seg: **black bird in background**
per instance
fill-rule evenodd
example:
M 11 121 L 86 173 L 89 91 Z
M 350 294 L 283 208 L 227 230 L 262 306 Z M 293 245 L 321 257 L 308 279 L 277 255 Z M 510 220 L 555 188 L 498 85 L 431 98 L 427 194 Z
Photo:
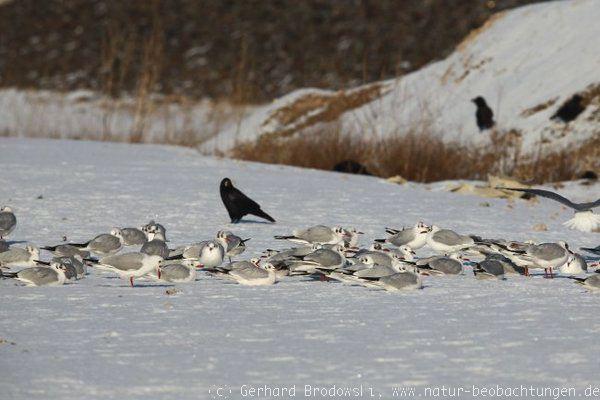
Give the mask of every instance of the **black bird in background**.
M 229 178 L 224 178 L 220 184 L 220 192 L 221 198 L 229 214 L 232 223 L 238 223 L 242 218 L 244 216 L 248 214 L 254 215 L 272 222 L 276 221 L 261 209 L 260 205 L 248 197 L 239 190 L 235 188 Z
M 556 112 L 550 119 L 553 120 L 560 120 L 566 123 L 572 121 L 578 117 L 585 109 L 585 105 L 582 104 L 583 97 L 581 95 L 575 94 L 560 107 Z
M 491 128 L 495 125 L 495 121 L 493 119 L 493 112 L 491 108 L 487 104 L 484 98 L 480 96 L 470 100 L 475 103 L 477 107 L 476 115 L 476 119 L 480 132 Z

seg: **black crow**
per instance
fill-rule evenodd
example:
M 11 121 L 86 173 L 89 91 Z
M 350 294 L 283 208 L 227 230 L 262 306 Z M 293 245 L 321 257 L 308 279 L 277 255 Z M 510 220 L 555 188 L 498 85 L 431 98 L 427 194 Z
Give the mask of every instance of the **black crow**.
M 479 128 L 480 132 L 491 128 L 495 125 L 495 121 L 493 119 L 493 112 L 491 108 L 487 104 L 484 98 L 480 96 L 470 100 L 477 105 L 476 117 L 476 121 Z
M 585 105 L 582 104 L 583 97 L 581 95 L 575 94 L 568 100 L 555 112 L 550 119 L 555 120 L 560 120 L 566 123 L 572 121 L 578 117 L 585 109 Z
M 273 218 L 261 210 L 260 205 L 248 197 L 239 190 L 235 188 L 229 178 L 224 178 L 220 184 L 220 192 L 221 198 L 229 214 L 232 223 L 238 223 L 244 215 L 251 214 L 267 220 L 271 222 L 276 222 Z

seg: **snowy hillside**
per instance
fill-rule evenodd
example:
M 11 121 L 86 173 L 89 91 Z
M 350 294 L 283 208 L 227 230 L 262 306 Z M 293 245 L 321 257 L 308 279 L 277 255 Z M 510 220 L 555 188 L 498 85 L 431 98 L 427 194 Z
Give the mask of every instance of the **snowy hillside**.
M 58 288 L 24 288 L 7 279 L 0 282 L 0 392 L 5 399 L 107 399 L 214 399 L 217 386 L 233 390 L 228 399 L 241 399 L 241 385 L 366 386 L 389 399 L 395 387 L 413 387 L 421 394 L 426 386 L 516 385 L 584 388 L 597 383 L 600 322 L 597 318 L 598 297 L 566 279 L 511 277 L 505 281 L 478 281 L 468 267 L 465 276 L 426 279 L 423 291 L 397 294 L 289 277 L 272 287 L 252 288 L 229 284 L 201 274 L 196 283 L 176 286 L 180 293 L 167 296 L 168 284 L 143 283 L 132 289 L 124 281 L 94 272 L 84 279 Z M 600 235 L 568 231 L 560 224 L 572 214 L 551 202 L 531 203 L 482 198 L 438 191 L 438 186 L 392 184 L 375 178 L 206 158 L 189 149 L 161 146 L 1 138 L 2 170 L 0 177 L 0 203 L 14 206 L 19 224 L 9 239 L 19 243 L 56 244 L 63 235 L 80 242 L 116 226 L 138 226 L 152 218 L 164 224 L 173 246 L 210 238 L 222 227 L 251 239 L 244 257 L 254 256 L 267 247 L 283 246 L 271 238 L 296 228 L 318 223 L 356 226 L 365 232 L 361 245 L 384 235 L 384 226 L 399 227 L 419 220 L 482 236 L 545 241 L 567 240 L 573 248 L 598 245 Z M 278 220 L 276 225 L 246 222 L 231 226 L 218 194 L 218 183 L 226 175 Z M 574 181 L 561 190 L 576 201 L 598 198 L 598 184 L 585 187 Z M 537 233 L 532 227 L 543 221 L 549 230 Z
M 448 58 L 400 78 L 339 92 L 304 89 L 277 100 L 266 109 L 258 110 L 260 117 L 247 120 L 238 135 L 222 134 L 206 144 L 226 148 L 234 144 L 233 140 L 265 135 L 283 137 L 299 132 L 322 128 L 324 124 L 336 122 L 342 132 L 352 132 L 374 138 L 406 133 L 411 131 L 432 133 L 448 140 L 469 144 L 486 144 L 490 133 L 480 134 L 475 121 L 475 105 L 469 100 L 483 95 L 494 112 L 499 134 L 515 131 L 522 136 L 521 143 L 527 153 L 538 151 L 540 143 L 551 143 L 550 149 L 561 148 L 570 143 L 580 143 L 600 133 L 600 23 L 600 9 L 596 0 L 574 0 L 542 3 L 523 7 L 497 14 L 482 27 L 469 35 Z M 567 129 L 564 124 L 549 120 L 555 111 L 575 93 L 582 94 L 588 107 Z

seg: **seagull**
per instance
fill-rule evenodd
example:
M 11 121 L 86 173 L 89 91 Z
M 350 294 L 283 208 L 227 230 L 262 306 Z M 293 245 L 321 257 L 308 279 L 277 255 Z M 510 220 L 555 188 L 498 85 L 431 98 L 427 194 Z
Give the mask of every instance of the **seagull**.
M 41 247 L 41 249 L 51 252 L 56 257 L 64 257 L 79 256 L 83 259 L 90 257 L 90 252 L 81 249 L 75 246 L 68 244 L 62 244 L 54 246 L 49 246 Z
M 0 239 L 1 239 L 7 236 L 15 229 L 17 222 L 16 217 L 11 208 L 12 207 L 4 206 L 0 208 Z
M 151 221 L 147 224 L 141 227 L 140 230 L 145 233 L 148 238 L 149 233 L 159 231 L 162 236 L 163 237 L 165 242 L 169 242 L 168 241 L 166 237 L 166 229 L 162 224 L 158 223 L 153 220 L 149 220 Z M 152 237 L 149 237 L 148 240 L 152 240 Z
M 161 278 L 158 268 L 163 259 L 159 256 L 135 252 L 117 255 L 112 255 L 101 258 L 96 265 L 98 269 L 118 274 L 120 278 L 128 279 L 132 288 L 134 285 L 134 278 L 139 278 L 153 271 L 158 271 L 158 278 Z
M 155 226 L 151 226 L 148 231 L 148 238 L 151 239 L 147 241 L 141 246 L 140 252 L 150 255 L 157 255 L 164 259 L 168 258 L 170 254 L 170 250 L 167 245 L 164 237 L 160 230 Z
M 113 228 L 109 234 L 102 234 L 85 243 L 70 243 L 70 245 L 89 251 L 100 256 L 106 256 L 116 254 L 122 247 L 123 243 L 123 239 L 120 228 Z
M 475 242 L 472 237 L 464 235 L 460 235 L 453 231 L 446 229 L 442 229 L 434 225 L 433 225 L 427 237 L 426 241 L 430 248 L 439 253 L 450 254 L 471 247 Z
M 448 256 L 436 256 L 418 260 L 415 264 L 421 272 L 431 272 L 437 275 L 458 275 L 464 272 L 462 261 L 462 257 L 458 253 L 453 253 Z
M 226 252 L 226 255 L 231 263 L 231 258 L 241 254 L 245 251 L 246 247 L 245 243 L 251 239 L 242 239 L 242 238 L 233 234 L 232 232 L 228 231 L 220 230 L 217 234 L 216 238 L 221 244 L 224 248 Z
M 422 280 L 419 274 L 413 271 L 409 270 L 405 270 L 395 274 L 381 278 L 374 284 L 388 291 L 392 291 L 415 290 L 423 288 Z
M 536 245 L 530 245 L 523 251 L 513 251 L 513 253 L 517 254 L 521 260 L 528 261 L 531 263 L 527 266 L 526 275 L 528 275 L 528 269 L 533 268 L 544 269 L 545 276 L 548 277 L 553 278 L 553 269 L 559 268 L 567 262 L 570 255 L 569 247 L 563 240 L 556 243 L 543 243 Z
M 570 252 L 568 259 L 566 263 L 560 267 L 560 272 L 564 274 L 578 274 L 582 273 L 587 272 L 588 267 L 586 261 L 581 255 L 576 253 Z
M 266 263 L 262 266 L 258 266 L 259 259 L 253 259 L 250 261 L 240 261 L 231 263 L 221 267 L 217 267 L 214 271 L 218 276 L 233 280 L 242 285 L 249 286 L 265 286 L 275 284 L 277 275 L 276 268 L 270 263 Z
M 126 246 L 144 245 L 146 243 L 147 239 L 146 233 L 140 229 L 131 227 L 127 228 L 121 228 L 121 232 L 123 239 L 123 245 Z M 164 238 L 164 233 L 163 236 Z
M 346 259 L 343 253 L 343 245 L 334 245 L 331 249 L 323 248 L 316 250 L 313 252 L 301 257 L 296 264 L 289 269 L 292 274 L 313 274 L 318 272 L 321 273 L 324 271 L 331 271 L 340 268 L 346 264 Z
M 317 225 L 304 229 L 294 230 L 292 235 L 284 236 L 275 236 L 275 239 L 293 241 L 291 242 L 302 244 L 308 244 L 308 245 L 316 243 L 321 244 L 337 244 L 343 241 L 345 236 L 345 232 L 344 228 L 338 226 L 331 228 L 324 225 Z
M 427 236 L 430 231 L 430 227 L 420 222 L 414 225 L 414 227 L 406 228 L 399 230 L 388 228 L 386 228 L 386 232 L 390 234 L 391 236 L 385 239 L 377 239 L 374 241 L 381 243 L 388 243 L 397 246 L 407 246 L 414 250 L 420 249 L 426 244 Z
M 472 271 L 477 279 L 495 279 L 504 280 L 505 276 L 504 265 L 502 261 L 489 257 L 480 262 L 476 264 Z
M 505 190 L 518 191 L 532 194 L 547 198 L 558 202 L 574 210 L 575 210 L 575 216 L 563 224 L 569 228 L 585 232 L 591 232 L 600 228 L 600 215 L 594 214 L 592 210 L 600 205 L 600 199 L 592 202 L 580 203 L 575 203 L 564 197 L 554 192 L 546 190 L 536 189 L 506 188 L 498 187 L 495 189 Z
M 235 279 L 239 284 L 247 286 L 265 286 L 274 284 L 276 281 L 276 271 L 274 265 L 267 263 L 260 267 L 254 265 L 243 268 L 236 268 L 229 272 L 229 275 Z
M 11 278 L 24 283 L 28 286 L 56 286 L 63 285 L 67 279 L 65 273 L 66 267 L 58 263 L 54 262 L 48 267 L 44 266 L 40 267 L 33 267 L 24 269 L 18 272 L 10 273 L 4 272 L 0 272 L 1 277 Z
M 233 184 L 229 178 L 224 178 L 220 184 L 220 192 L 221 198 L 229 214 L 232 223 L 237 223 L 246 215 L 251 214 L 267 220 L 273 223 L 276 222 L 273 218 L 262 210 L 259 204 L 252 200 L 239 190 L 233 186 Z
M 365 234 L 354 227 L 349 228 L 345 228 L 344 231 L 344 241 L 347 245 L 349 247 L 353 247 L 357 246 L 359 239 L 359 235 Z
M 79 254 L 74 256 L 68 256 L 54 257 L 51 262 L 36 260 L 36 263 L 41 265 L 50 266 L 52 262 L 57 263 L 64 267 L 65 274 L 68 280 L 72 279 L 82 279 L 87 273 L 87 266 Z
M 319 244 L 314 244 L 312 245 L 307 245 L 299 247 L 296 247 L 279 251 L 277 250 L 267 249 L 263 254 L 262 258 L 266 261 L 274 264 L 283 261 L 292 260 L 297 260 L 297 257 L 301 257 L 311 253 L 323 247 Z
M 36 261 L 39 257 L 39 249 L 34 246 L 29 245 L 24 248 L 12 248 L 0 254 L 0 268 L 25 267 L 36 267 Z
M 225 256 L 225 249 L 216 239 L 211 241 L 205 241 L 190 245 L 184 248 L 181 254 L 167 257 L 167 260 L 188 259 L 197 260 L 202 268 L 212 268 L 222 264 Z
M 593 254 L 598 255 L 600 256 L 600 245 L 593 248 L 589 248 L 585 247 L 579 248 L 582 250 Z
M 196 262 L 192 260 L 183 260 L 179 263 L 173 264 L 168 264 L 159 266 L 158 270 L 160 271 L 160 280 L 168 282 L 177 283 L 185 283 L 194 281 L 196 277 Z
M 577 283 L 583 286 L 592 291 L 596 291 L 600 290 L 600 274 L 596 273 L 586 278 L 581 278 L 572 276 L 568 276 L 569 279 L 573 279 Z

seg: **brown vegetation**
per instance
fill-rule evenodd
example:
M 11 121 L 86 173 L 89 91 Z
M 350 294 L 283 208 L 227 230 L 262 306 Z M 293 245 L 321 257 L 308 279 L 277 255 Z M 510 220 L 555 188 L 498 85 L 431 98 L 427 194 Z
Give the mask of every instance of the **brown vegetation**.
M 449 144 L 430 134 L 421 132 L 413 132 L 375 141 L 344 134 L 334 126 L 330 126 L 327 130 L 299 135 L 283 140 L 271 137 L 263 137 L 252 143 L 241 143 L 232 152 L 233 157 L 245 160 L 330 170 L 339 161 L 351 159 L 361 162 L 373 174 L 382 177 L 389 177 L 399 175 L 411 181 L 426 182 L 451 179 L 486 179 L 488 174 L 498 174 L 509 175 L 529 183 L 536 183 L 574 179 L 581 171 L 582 165 L 589 165 L 591 169 L 597 169 L 600 152 L 600 139 L 596 139 L 582 145 L 578 148 L 544 154 L 541 150 L 535 157 L 524 157 L 520 155 L 520 134 L 514 130 L 503 135 L 496 134 L 490 145 L 480 149 L 468 148 L 459 144 Z M 574 163 L 573 159 L 578 159 L 579 163 Z
M 352 1 L 304 0 L 19 0 L 0 5 L 0 86 L 57 90 L 89 89 L 114 96 L 123 95 L 136 96 L 141 76 L 152 76 L 152 91 L 169 95 L 184 95 L 194 99 L 209 97 L 244 103 L 261 103 L 303 87 L 344 88 L 393 77 L 419 68 L 432 60 L 445 57 L 468 32 L 484 23 L 489 16 L 498 11 L 538 0 L 511 0 L 483 1 L 362 0 Z M 151 51 L 153 63 L 145 62 Z
M 312 93 L 304 95 L 289 104 L 279 108 L 265 119 L 263 125 L 270 125 L 274 124 L 279 127 L 273 134 L 278 138 L 286 137 L 291 135 L 315 124 L 334 121 L 342 114 L 370 102 L 384 94 L 384 87 L 381 83 L 376 83 L 349 90 L 341 90 L 336 92 L 324 93 Z

